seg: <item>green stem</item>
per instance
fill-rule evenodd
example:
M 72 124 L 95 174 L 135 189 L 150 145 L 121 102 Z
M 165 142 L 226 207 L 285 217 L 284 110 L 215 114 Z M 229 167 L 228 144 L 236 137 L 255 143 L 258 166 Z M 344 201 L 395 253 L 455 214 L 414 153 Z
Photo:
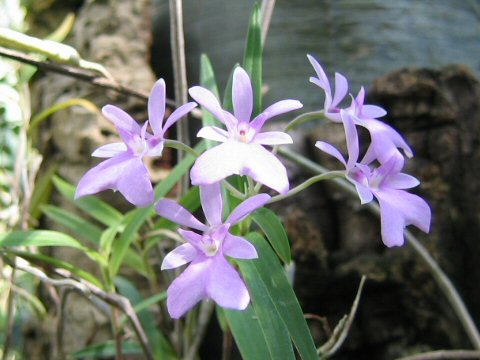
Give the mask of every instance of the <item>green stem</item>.
M 286 125 L 284 132 L 288 132 L 296 127 L 297 127 L 307 122 L 315 120 L 325 120 L 326 118 L 323 110 L 319 110 L 321 111 L 316 111 L 304 113 L 298 116 Z
M 461 323 L 473 346 L 476 350 L 480 350 L 480 335 L 476 326 L 463 301 L 455 287 L 450 280 L 430 254 L 428 251 L 410 231 L 406 230 L 404 232 L 408 243 L 420 257 L 424 261 L 433 277 L 451 305 Z M 282 148 L 278 148 L 278 153 L 285 158 L 296 163 L 312 173 L 319 174 L 325 174 L 329 170 L 298 154 Z M 358 196 L 353 186 L 347 181 L 343 179 L 335 179 L 334 182 L 341 188 L 350 194 L 356 197 Z M 379 207 L 376 203 L 372 202 L 367 205 L 368 209 L 376 215 L 380 217 L 380 211 Z
M 272 197 L 269 203 L 273 203 L 290 197 L 298 193 L 312 185 L 320 181 L 324 180 L 337 178 L 341 178 L 345 176 L 345 171 L 330 171 L 323 174 L 320 174 L 312 177 L 290 190 L 287 194 L 283 195 L 279 195 Z
M 175 148 L 175 149 L 184 151 L 190 154 L 196 158 L 198 158 L 199 154 L 192 148 L 186 144 L 179 141 L 167 139 L 164 143 L 165 147 Z

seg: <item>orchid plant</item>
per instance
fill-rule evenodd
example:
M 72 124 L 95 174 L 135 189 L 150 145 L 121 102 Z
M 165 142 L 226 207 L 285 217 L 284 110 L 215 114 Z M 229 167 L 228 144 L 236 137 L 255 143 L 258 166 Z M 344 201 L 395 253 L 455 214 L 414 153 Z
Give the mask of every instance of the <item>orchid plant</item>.
M 166 299 L 166 307 L 160 305 L 161 322 L 174 333 L 169 339 L 155 329 L 152 319 L 144 316 L 139 320 L 128 310 L 146 358 L 194 358 L 193 334 L 203 334 L 191 328 L 204 325 L 214 309 L 225 334 L 232 334 L 244 359 L 295 359 L 297 354 L 305 360 L 331 355 L 346 336 L 339 336 L 322 347 L 314 342 L 300 306 L 285 270 L 291 262 L 289 242 L 280 218 L 268 208 L 269 203 L 293 196 L 314 182 L 334 177 L 345 180 L 354 187 L 362 204 L 378 201 L 381 218 L 381 239 L 387 247 L 404 245 L 404 228 L 411 224 L 428 234 L 431 221 L 431 210 L 425 200 L 407 190 L 421 184 L 416 178 L 402 172 L 408 159 L 413 157 L 413 151 L 402 136 L 391 126 L 380 120 L 388 113 L 379 106 L 365 104 L 365 88 L 361 88 L 356 95 L 349 93 L 348 78 L 336 72 L 334 92 L 320 63 L 311 54 L 306 57 L 313 67 L 310 81 L 321 89 L 325 100 L 321 109 L 324 118 L 344 128 L 347 156 L 322 138 L 314 146 L 340 161 L 345 170 L 325 173 L 291 189 L 287 170 L 278 151 L 279 147 L 293 143 L 289 125 L 284 132 L 267 130 L 267 120 L 299 110 L 304 105 L 297 99 L 280 100 L 260 111 L 262 40 L 257 6 L 252 16 L 243 66 L 235 65 L 222 105 L 215 83 L 203 81 L 187 90 L 193 100 L 179 106 L 166 117 L 166 84 L 161 78 L 152 87 L 146 110 L 148 118 L 142 125 L 120 107 L 105 105 L 101 112 L 115 127 L 122 141 L 100 146 L 91 156 L 106 159 L 85 173 L 74 190 L 57 178 L 56 183 L 62 193 L 76 200 L 76 204 L 105 227 L 102 231 L 90 225 L 81 229 L 95 244 L 95 249 L 82 245 L 74 239 L 56 234 L 57 238 L 43 243 L 74 247 L 81 250 L 100 265 L 102 280 L 73 267 L 51 260 L 51 264 L 71 271 L 85 282 L 110 294 L 121 288 L 119 272 L 122 265 L 129 266 L 148 279 L 153 288 L 163 290 L 144 301 L 150 304 Z M 181 145 L 190 152 L 171 172 L 166 179 L 153 186 L 144 159 L 160 157 L 172 143 L 166 133 L 176 122 L 183 121 L 199 104 L 202 109 L 203 126 L 198 132 L 199 143 L 192 150 L 187 143 Z M 118 192 L 136 208 L 125 215 L 91 195 L 109 189 Z M 155 247 L 162 258 L 153 261 L 161 265 L 161 282 L 152 265 L 152 251 Z M 188 175 L 192 187 L 175 192 L 176 185 L 183 175 Z M 361 147 L 357 127 L 365 128 L 370 136 L 370 142 Z M 202 57 L 202 73 L 214 78 L 208 58 Z M 335 334 L 348 332 L 348 326 L 341 325 Z M 151 331 L 143 337 L 140 324 Z M 254 349 L 249 342 L 252 336 L 257 340 Z M 114 313 L 112 323 L 120 324 Z M 0 237 L 0 245 L 9 243 Z M 117 337 L 116 346 L 121 348 L 121 342 Z M 142 298 L 136 292 L 134 298 Z

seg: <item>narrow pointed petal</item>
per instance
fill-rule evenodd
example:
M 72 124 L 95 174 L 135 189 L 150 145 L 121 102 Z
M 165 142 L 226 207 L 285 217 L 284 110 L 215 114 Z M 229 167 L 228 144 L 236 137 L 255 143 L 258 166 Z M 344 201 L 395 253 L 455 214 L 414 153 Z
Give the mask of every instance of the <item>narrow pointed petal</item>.
M 195 232 L 189 230 L 185 230 L 180 228 L 177 231 L 182 237 L 199 251 L 199 253 L 202 253 L 203 251 L 201 247 L 202 235 L 198 234 Z
M 198 261 L 194 260 L 185 270 L 182 274 L 175 279 L 167 290 L 167 308 L 169 313 L 172 318 L 177 319 L 181 317 L 201 300 L 207 298 L 206 285 L 209 275 L 209 269 L 211 261 Z
M 281 163 L 279 159 L 260 145 L 256 144 L 249 144 L 245 155 L 243 168 L 241 170 L 241 174 L 252 177 L 255 181 L 259 182 L 282 194 L 286 194 L 289 189 L 289 182 L 285 166 Z
M 248 291 L 243 281 L 236 270 L 228 262 L 223 256 L 219 254 L 213 258 L 212 265 L 209 274 L 208 281 L 206 284 L 206 291 L 209 297 L 213 299 L 217 304 L 225 308 L 243 310 L 248 306 L 250 299 Z
M 254 138 L 252 142 L 263 145 L 273 145 L 292 144 L 293 140 L 290 135 L 286 133 L 278 131 L 273 131 L 269 132 L 257 133 Z
M 162 199 L 156 204 L 155 208 L 157 212 L 160 216 L 164 217 L 180 225 L 203 231 L 204 231 L 208 228 L 197 219 L 187 210 L 174 201 L 169 199 Z
M 158 135 L 163 134 L 162 127 L 163 120 L 165 115 L 165 108 L 166 88 L 165 81 L 162 79 L 157 80 L 152 89 L 148 101 L 148 112 L 149 122 L 153 130 L 153 133 L 158 136 Z
M 347 170 L 353 167 L 358 160 L 359 153 L 359 149 L 358 134 L 356 129 L 355 124 L 351 116 L 348 112 L 342 110 L 341 113 L 342 121 L 344 125 L 348 152 Z
M 200 196 L 202 208 L 208 223 L 212 226 L 217 226 L 222 224 L 222 210 L 223 204 L 221 192 L 221 187 L 219 182 L 213 184 L 200 186 Z
M 253 127 L 258 133 L 266 121 L 271 118 L 275 116 L 283 114 L 291 111 L 299 109 L 303 107 L 303 105 L 300 101 L 296 100 L 286 99 L 288 100 L 283 100 L 275 103 L 268 107 L 261 113 L 253 119 L 249 126 Z
M 226 141 L 229 135 L 228 132 L 220 128 L 213 126 L 206 126 L 199 130 L 198 134 L 197 132 L 197 137 L 199 137 L 215 141 L 224 142 Z
M 152 157 L 157 156 L 161 156 L 163 152 L 165 142 L 163 138 L 162 138 L 155 137 L 151 138 L 147 141 L 149 149 L 148 150 L 145 154 L 145 156 L 150 156 Z
M 107 105 L 102 108 L 102 112 L 104 116 L 114 124 L 117 129 L 122 129 L 130 133 L 140 135 L 141 131 L 140 125 L 127 113 L 121 109 L 113 105 Z
M 190 102 L 188 103 L 183 105 L 177 108 L 168 118 L 165 123 L 164 128 L 163 126 L 162 136 L 164 136 L 165 132 L 176 122 L 180 119 L 185 116 L 194 109 L 197 105 L 195 102 Z
M 142 207 L 151 204 L 154 200 L 153 189 L 148 174 L 147 170 L 140 159 L 128 153 L 123 153 L 106 160 L 88 171 L 80 180 L 77 187 L 75 198 L 78 198 L 82 196 L 94 194 L 109 189 L 121 192 L 124 197 L 131 203 L 137 206 Z
M 342 154 L 333 146 L 332 145 L 322 141 L 316 141 L 315 146 L 324 152 L 334 157 L 340 161 L 340 162 L 346 166 L 346 162 Z
M 258 254 L 254 246 L 250 242 L 243 238 L 228 233 L 225 238 L 223 244 L 222 250 L 224 255 L 234 258 L 239 259 L 253 259 L 258 258 Z
M 326 92 L 330 93 L 331 95 L 331 90 L 328 78 L 325 72 L 321 66 L 318 62 L 313 56 L 309 55 L 307 55 L 307 57 L 314 69 L 318 77 L 318 81 L 317 85 L 322 88 Z
M 125 152 L 129 149 L 127 147 L 124 142 L 118 142 L 114 143 L 108 144 L 98 147 L 92 154 L 92 156 L 102 158 L 110 158 L 120 153 Z
M 181 266 L 190 262 L 197 256 L 197 251 L 190 243 L 186 243 L 179 246 L 167 254 L 163 260 L 161 266 L 161 270 L 166 270 L 176 268 Z
M 257 209 L 264 206 L 271 198 L 268 194 L 259 194 L 254 196 L 247 199 L 241 203 L 232 211 L 228 217 L 225 222 L 234 225 L 242 220 L 251 213 Z
M 415 187 L 419 185 L 420 181 L 414 177 L 410 175 L 403 173 L 399 173 L 390 176 L 385 179 L 384 184 L 387 187 L 394 189 L 407 189 Z
M 358 124 L 366 128 L 370 133 L 372 145 L 379 161 L 383 163 L 396 153 L 398 153 L 398 148 L 402 149 L 407 157 L 412 157 L 413 153 L 410 147 L 398 132 L 390 126 L 376 119 L 370 119 L 366 120 L 354 119 Z
M 348 91 L 348 82 L 346 78 L 341 74 L 339 73 L 335 73 L 335 91 L 334 98 L 333 98 L 331 106 L 333 107 L 337 107 L 337 106 L 345 97 Z
M 370 119 L 377 119 L 377 118 L 385 116 L 387 113 L 384 109 L 378 106 L 372 105 L 363 105 L 362 110 L 362 117 Z
M 360 184 L 357 182 L 353 182 L 355 186 L 357 193 L 358 194 L 362 205 L 371 202 L 373 199 L 373 195 L 369 188 Z
M 246 144 L 240 143 L 233 141 L 227 141 L 206 151 L 198 157 L 193 166 L 190 173 L 191 181 L 193 185 L 206 185 L 215 183 L 224 179 L 231 175 L 235 174 L 240 175 L 246 155 L 245 150 L 249 146 Z
M 242 67 L 237 67 L 234 72 L 233 76 L 232 93 L 232 97 L 234 112 L 235 117 L 241 122 L 249 122 L 252 113 L 253 105 L 253 92 L 251 82 L 249 77 L 246 71 Z
M 403 231 L 405 227 L 412 224 L 428 234 L 431 220 L 431 211 L 427 203 L 417 195 L 411 194 L 403 190 L 387 189 L 382 189 L 374 193 L 379 202 L 381 214 L 381 227 L 382 239 L 386 246 L 390 247 L 403 245 L 404 241 L 404 236 Z
M 220 121 L 225 124 L 224 114 L 224 110 L 222 109 L 218 100 L 213 93 L 208 90 L 200 86 L 196 86 L 189 89 L 189 93 L 192 98 L 198 103 L 204 107 L 216 117 Z

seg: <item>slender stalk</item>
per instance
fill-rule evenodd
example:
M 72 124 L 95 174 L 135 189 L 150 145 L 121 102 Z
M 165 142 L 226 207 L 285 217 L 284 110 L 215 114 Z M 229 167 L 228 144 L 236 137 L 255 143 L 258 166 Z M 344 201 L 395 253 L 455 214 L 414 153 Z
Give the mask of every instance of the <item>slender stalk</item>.
M 476 326 L 472 318 L 458 292 L 448 277 L 433 258 L 428 251 L 410 231 L 405 230 L 405 236 L 409 244 L 425 263 L 437 284 L 446 297 L 456 314 L 469 338 L 473 346 L 476 350 L 480 350 L 480 335 Z M 319 174 L 328 173 L 327 169 L 300 155 L 289 150 L 279 148 L 278 153 L 287 159 L 296 163 L 312 173 Z M 334 181 L 337 185 L 350 194 L 356 197 L 357 194 L 353 186 L 347 181 L 343 179 L 335 179 Z M 380 217 L 380 211 L 379 207 L 376 203 L 372 202 L 367 205 L 368 209 L 376 215 Z
M 208 326 L 210 320 L 214 310 L 215 306 L 212 301 L 203 301 L 200 307 L 198 321 L 197 325 L 195 328 L 193 340 L 190 347 L 189 351 L 186 357 L 187 360 L 193 360 L 197 358 L 197 353 L 203 339 L 204 339 Z
M 174 76 L 174 84 L 176 105 L 183 104 L 188 101 L 186 68 L 185 51 L 184 31 L 183 28 L 183 17 L 182 0 L 169 0 L 170 24 L 170 37 L 172 53 L 172 57 Z M 177 121 L 177 137 L 179 142 L 184 144 L 189 145 L 189 134 L 188 123 L 185 121 Z M 188 176 L 183 176 L 182 179 L 181 185 L 180 197 L 188 190 L 189 182 Z M 179 162 L 185 157 L 185 153 L 179 152 Z
M 115 353 L 116 351 L 115 359 L 118 360 L 123 360 L 122 347 L 122 342 L 120 328 L 118 322 L 118 310 L 112 306 L 111 311 L 111 322 L 115 343 Z
M 287 194 L 283 195 L 277 195 L 271 198 L 270 203 L 276 202 L 291 197 L 304 190 L 310 186 L 318 182 L 323 180 L 332 179 L 345 176 L 345 171 L 330 171 L 325 173 L 314 176 L 308 179 L 299 185 L 290 190 Z
M 5 329 L 5 337 L 3 345 L 3 353 L 2 360 L 7 360 L 10 348 L 12 338 L 14 321 L 14 292 L 12 288 L 15 282 L 16 269 L 12 268 L 10 283 L 11 283 L 9 290 L 7 302 L 7 314 L 5 324 L 6 324 Z

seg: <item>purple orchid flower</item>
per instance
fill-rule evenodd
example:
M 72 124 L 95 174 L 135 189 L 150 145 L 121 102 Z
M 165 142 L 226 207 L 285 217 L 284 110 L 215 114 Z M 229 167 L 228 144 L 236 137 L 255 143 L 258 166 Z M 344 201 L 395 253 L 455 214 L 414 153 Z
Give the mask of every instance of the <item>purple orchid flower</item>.
M 340 113 L 344 126 L 347 140 L 348 160 L 344 158 L 338 150 L 330 144 L 320 141 L 315 144 L 316 147 L 341 161 L 346 166 L 346 178 L 355 185 L 362 204 L 372 201 L 373 197 L 377 198 L 380 206 L 382 239 L 385 245 L 389 247 L 403 245 L 404 241 L 403 230 L 406 226 L 413 224 L 424 232 L 429 233 L 431 218 L 431 211 L 427 203 L 418 196 L 404 190 L 417 186 L 419 182 L 416 178 L 401 172 L 404 164 L 403 157 L 397 153 L 393 155 L 378 167 L 372 169 L 364 159 L 358 163 L 359 151 L 358 135 L 351 114 L 343 109 Z
M 111 105 L 107 105 L 102 108 L 102 112 L 115 126 L 123 141 L 102 146 L 93 152 L 92 157 L 109 158 L 88 171 L 80 180 L 76 191 L 75 198 L 96 193 L 108 189 L 121 192 L 128 201 L 136 206 L 143 207 L 153 203 L 154 195 L 147 168 L 142 161 L 144 156 L 161 156 L 165 140 L 164 136 L 166 131 L 177 121 L 198 105 L 193 102 L 187 103 L 176 109 L 168 118 L 162 127 L 162 123 L 165 113 L 165 83 L 163 79 L 159 79 L 154 85 L 148 100 L 148 113 L 149 119 L 141 126 L 127 113 L 118 107 Z M 147 131 L 148 124 L 152 128 L 153 134 Z
M 344 109 L 352 115 L 354 123 L 365 128 L 369 131 L 371 139 L 371 148 L 367 153 L 367 157 L 373 161 L 372 155 L 377 154 L 377 160 L 382 164 L 392 157 L 394 153 L 399 153 L 398 148 L 402 149 L 407 157 L 412 157 L 413 153 L 411 149 L 405 141 L 397 131 L 377 118 L 385 116 L 388 113 L 380 106 L 364 104 L 365 96 L 365 91 L 363 86 L 355 98 L 352 97 L 351 105 L 348 108 Z M 325 94 L 325 98 L 324 109 L 326 117 L 335 122 L 343 122 L 340 113 L 341 109 L 338 104 L 344 99 L 348 92 L 348 83 L 345 77 L 337 72 L 335 75 L 335 92 L 333 96 L 328 78 L 323 69 L 316 59 L 309 55 L 307 56 L 318 77 L 311 77 L 310 81 L 324 90 Z
M 241 277 L 224 256 L 240 259 L 253 259 L 258 257 L 255 247 L 245 239 L 229 233 L 230 227 L 241 221 L 252 212 L 269 201 L 270 196 L 266 194 L 259 194 L 244 201 L 235 208 L 223 223 L 222 212 L 223 204 L 220 183 L 214 184 L 200 187 L 201 204 L 208 224 L 203 224 L 184 208 L 171 200 L 165 199 L 158 202 L 156 208 L 158 214 L 174 222 L 203 232 L 202 236 L 196 232 L 179 229 L 178 231 L 187 242 L 179 246 L 166 255 L 161 266 L 161 270 L 176 268 L 185 264 L 190 263 L 183 273 L 171 283 L 167 291 L 167 308 L 172 318 L 179 318 L 196 304 L 203 299 L 211 299 L 222 307 L 243 310 L 248 306 L 250 299 L 248 291 Z
M 253 92 L 249 76 L 243 68 L 237 67 L 234 72 L 233 77 L 232 95 L 234 115 L 222 109 L 215 95 L 203 87 L 192 87 L 189 91 L 191 97 L 207 109 L 221 122 L 226 126 L 227 130 L 212 126 L 203 127 L 196 136 L 221 142 L 221 144 L 206 151 L 197 159 L 190 173 L 192 184 L 197 185 L 205 185 L 217 182 L 231 175 L 246 175 L 263 184 L 283 194 L 289 191 L 289 183 L 285 166 L 272 153 L 265 149 L 263 145 L 272 145 L 289 144 L 293 142 L 291 137 L 286 133 L 277 131 L 265 132 L 260 132 L 262 127 L 267 120 L 277 115 L 301 108 L 303 106 L 298 100 L 283 100 L 272 105 L 250 121 L 253 105 Z

